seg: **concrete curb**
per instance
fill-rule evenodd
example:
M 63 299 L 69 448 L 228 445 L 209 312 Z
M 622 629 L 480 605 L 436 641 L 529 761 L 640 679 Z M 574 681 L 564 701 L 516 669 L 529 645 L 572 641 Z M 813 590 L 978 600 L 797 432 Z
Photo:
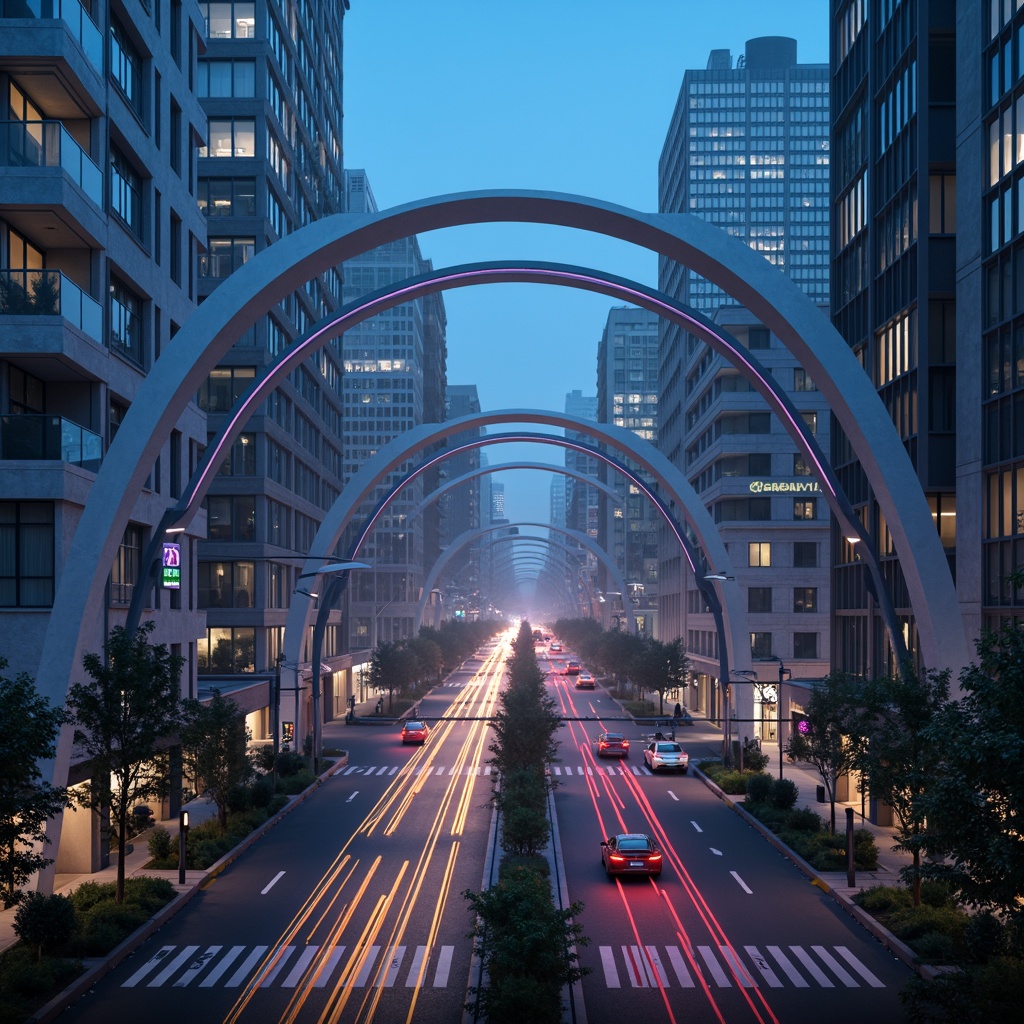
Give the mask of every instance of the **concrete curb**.
M 852 901 L 848 896 L 837 891 L 817 873 L 816 869 L 785 844 L 770 830 L 721 789 L 718 785 L 695 766 L 691 766 L 691 772 L 748 824 L 757 831 L 779 852 L 796 866 L 812 883 L 834 899 L 842 909 L 867 930 L 898 958 L 909 966 L 922 978 L 931 980 L 943 972 L 929 965 L 919 963 L 917 954 L 909 947 Z
M 343 752 L 331 767 L 321 774 L 307 789 L 296 795 L 280 810 L 214 863 L 201 878 L 163 907 L 135 932 L 130 935 L 118 946 L 93 966 L 88 969 L 48 1003 L 26 1019 L 25 1024 L 49 1024 L 90 990 L 93 986 L 134 952 L 138 947 L 189 903 L 197 892 L 215 878 L 230 864 L 274 827 L 296 807 L 316 791 L 322 783 L 347 764 L 347 752 Z

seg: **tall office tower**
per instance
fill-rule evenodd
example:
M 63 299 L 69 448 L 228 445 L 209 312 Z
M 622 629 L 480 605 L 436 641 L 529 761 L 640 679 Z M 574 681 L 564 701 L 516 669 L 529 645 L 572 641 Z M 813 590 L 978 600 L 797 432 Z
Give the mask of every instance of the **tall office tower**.
M 341 128 L 342 5 L 316 0 L 292 7 L 241 0 L 201 3 L 208 45 L 196 68 L 197 88 L 209 118 L 209 130 L 198 160 L 198 206 L 207 218 L 208 249 L 199 262 L 199 301 L 205 301 L 234 270 L 281 238 L 315 220 L 342 211 Z M 299 570 L 322 519 L 342 491 L 342 415 L 340 346 L 334 342 L 291 373 L 246 427 L 209 494 L 209 539 L 201 546 L 199 572 L 200 606 L 207 609 L 207 625 L 200 647 L 201 669 L 210 676 L 269 677 L 280 655 L 287 610 Z M 200 393 L 200 406 L 208 413 L 210 433 L 217 432 L 236 398 L 290 343 L 341 303 L 341 277 L 333 268 L 285 298 L 238 339 Z M 322 662 L 336 667 L 343 649 L 338 633 L 339 612 L 333 612 L 325 636 Z M 287 685 L 299 685 L 312 653 L 306 648 L 300 665 L 283 665 Z M 326 681 L 323 708 L 329 716 L 336 711 L 338 678 Z M 172 102 L 168 130 L 177 135 L 179 114 Z M 179 229 L 171 218 L 172 247 Z
M 348 481 L 371 456 L 398 435 L 420 424 L 443 422 L 445 414 L 445 319 L 443 301 L 439 293 L 394 306 L 345 332 L 341 340 L 344 354 L 344 481 Z M 348 591 L 350 615 L 349 641 L 353 649 L 364 649 L 413 636 L 415 616 L 426 573 L 439 557 L 439 514 L 436 500 L 421 508 L 420 501 L 438 487 L 440 477 L 436 468 L 415 478 L 388 506 L 357 555 L 374 569 L 354 574 Z M 432 264 L 421 255 L 417 238 L 409 237 L 364 253 L 344 265 L 344 300 L 348 302 L 388 284 L 428 271 Z M 365 170 L 345 170 L 347 212 L 375 212 L 376 208 Z M 390 479 L 395 482 L 422 459 L 421 455 L 397 468 Z M 372 502 L 363 508 L 367 516 L 372 510 Z
M 745 242 L 793 279 L 816 303 L 827 304 L 829 291 L 829 67 L 798 63 L 796 40 L 772 37 L 750 40 L 734 65 L 728 50 L 714 50 L 705 70 L 686 70 L 659 163 L 660 210 L 698 215 Z M 822 501 L 798 502 L 804 470 L 791 440 L 736 369 L 678 326 L 662 323 L 659 362 L 659 447 L 687 476 L 725 533 L 732 566 L 748 594 L 755 670 L 765 679 L 776 679 L 780 659 L 790 664 L 794 676 L 819 675 L 828 655 L 828 632 L 819 611 L 831 605 L 827 577 L 798 587 L 813 545 L 818 568 L 828 566 L 830 551 L 819 535 L 828 513 Z M 717 632 L 677 544 L 663 531 L 660 589 L 661 637 L 684 636 L 703 708 L 716 715 L 721 707 Z M 733 327 L 764 364 L 779 367 L 778 380 L 822 439 L 827 437 L 819 396 L 801 369 L 790 364 L 770 333 L 715 288 L 683 266 L 663 259 L 659 271 L 661 288 L 726 327 Z M 779 582 L 778 570 L 786 569 L 785 583 Z
M 442 549 L 448 549 L 456 539 L 481 526 L 480 479 L 478 475 L 444 492 L 441 501 Z M 457 611 L 469 612 L 478 607 L 481 541 L 477 539 L 451 554 L 444 566 L 443 579 L 453 585 L 452 597 Z M 480 412 L 481 408 L 476 385 L 451 385 L 447 386 L 446 421 Z M 480 468 L 480 448 L 471 448 L 446 460 L 443 471 L 446 480 L 452 481 Z M 483 434 L 482 427 L 449 436 L 446 447 L 454 448 L 477 439 Z
M 0 84 L 8 103 L 0 146 L 0 539 L 0 634 L 11 677 L 23 672 L 35 678 L 58 582 L 91 485 L 145 376 L 195 308 L 195 264 L 207 230 L 195 202 L 195 145 L 205 134 L 205 116 L 191 85 L 197 56 L 203 49 L 203 25 L 196 4 L 156 5 L 93 3 L 42 4 L 4 0 L 0 7 Z M 146 577 L 141 556 L 163 512 L 179 498 L 206 442 L 206 418 L 193 403 L 182 415 L 137 497 L 110 573 L 104 600 L 88 625 L 87 650 L 101 652 L 110 628 L 123 622 L 136 586 Z M 196 637 L 203 633 L 205 615 L 196 609 L 196 547 L 207 526 L 201 515 L 181 538 L 182 590 L 148 589 L 143 619 L 156 623 L 152 639 L 184 657 L 183 696 L 196 693 Z M 65 819 L 56 870 L 82 872 L 100 868 L 107 858 L 97 815 L 69 814 Z M 88 768 L 77 764 L 72 770 L 79 782 Z
M 832 11 L 833 110 L 833 322 L 857 356 L 889 410 L 927 496 L 947 556 L 971 591 L 961 602 L 976 624 L 980 603 L 990 604 L 996 620 L 1015 599 L 1006 588 L 1005 575 L 1014 563 L 1013 538 L 1022 532 L 1015 515 L 1013 457 L 1023 454 L 1011 439 L 1011 391 L 1019 386 L 1010 352 L 1015 306 L 1011 290 L 1021 222 L 1010 211 L 1021 169 L 1013 120 L 1020 79 L 1012 70 L 1009 41 L 1020 34 L 1021 15 L 1009 16 L 1012 5 L 991 3 L 992 29 L 981 39 L 981 5 L 970 17 L 956 18 L 952 3 L 868 5 L 864 0 L 833 0 Z M 856 549 L 833 531 L 833 587 L 837 597 L 832 630 L 833 665 L 851 672 L 880 676 L 896 666 Z M 840 430 L 832 430 L 832 465 L 881 552 L 883 572 L 910 651 L 916 653 L 916 631 L 899 562 L 861 466 Z M 985 364 L 957 366 L 957 338 L 983 339 Z M 970 198 L 975 213 L 957 223 L 957 193 Z M 983 583 L 976 578 L 982 561 L 978 541 L 986 543 Z M 969 512 L 968 523 L 957 523 L 960 502 Z M 970 44 L 955 37 L 961 29 L 974 39 Z M 971 484 L 958 494 L 957 475 Z M 973 548 L 957 551 L 965 535 Z M 956 89 L 964 89 L 964 108 L 957 101 Z
M 566 477 L 555 473 L 551 479 L 549 486 L 549 514 L 551 523 L 555 526 L 564 527 L 566 523 Z
M 492 481 L 491 486 L 491 512 L 490 519 L 491 523 L 496 524 L 507 522 L 505 515 L 505 487 L 504 482 Z
M 598 349 L 597 370 L 597 421 L 625 428 L 656 447 L 658 435 L 658 314 L 632 306 L 610 309 Z M 598 466 L 598 478 L 611 484 L 619 495 L 617 503 L 602 492 L 598 494 L 598 542 L 622 571 L 628 592 L 622 596 L 622 606 L 636 616 L 638 629 L 654 636 L 657 620 L 659 539 L 662 517 L 649 498 L 603 462 Z M 607 591 L 609 580 L 605 577 L 603 589 Z
M 598 533 L 598 520 L 599 512 L 596 488 L 581 480 L 580 475 L 598 478 L 598 460 L 584 453 L 566 447 L 564 457 L 564 466 L 579 475 L 565 477 L 565 524 L 567 528 L 586 535 L 596 540 Z M 597 422 L 597 394 L 585 396 L 578 388 L 566 394 L 564 411 L 569 415 L 592 422 Z M 591 576 L 590 585 L 595 592 L 599 588 L 597 559 L 590 551 L 580 548 L 585 561 L 586 570 Z M 593 438 L 574 431 L 566 430 L 566 439 L 592 444 Z M 572 547 L 575 542 L 567 537 L 565 542 Z

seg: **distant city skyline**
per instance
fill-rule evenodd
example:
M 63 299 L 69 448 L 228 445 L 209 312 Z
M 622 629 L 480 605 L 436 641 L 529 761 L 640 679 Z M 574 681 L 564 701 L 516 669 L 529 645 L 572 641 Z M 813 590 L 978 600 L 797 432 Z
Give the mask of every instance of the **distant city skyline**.
M 644 211 L 656 211 L 658 159 L 685 70 L 705 67 L 711 50 L 728 49 L 738 57 L 750 37 L 785 34 L 797 39 L 800 62 L 828 62 L 828 5 L 827 0 L 790 0 L 774 5 L 738 0 L 728 6 L 728 17 L 705 13 L 693 3 L 640 0 L 627 11 L 608 0 L 566 0 L 556 5 L 527 0 L 513 8 L 454 0 L 438 6 L 400 0 L 381 5 L 355 0 L 345 19 L 344 159 L 346 167 L 366 167 L 382 210 L 433 195 L 479 189 L 518 188 L 573 192 Z M 613 299 L 567 289 L 528 285 L 500 285 L 446 292 L 449 383 L 477 385 L 483 411 L 520 407 L 562 410 L 567 390 L 596 394 L 597 348 Z M 580 263 L 656 286 L 657 257 L 634 247 L 580 232 L 522 225 L 470 226 L 420 235 L 421 253 L 438 267 L 487 259 L 522 258 Z M 550 510 L 550 475 L 526 471 L 505 477 L 509 521 L 542 520 Z M 530 460 L 565 465 L 562 453 L 548 445 L 516 450 Z

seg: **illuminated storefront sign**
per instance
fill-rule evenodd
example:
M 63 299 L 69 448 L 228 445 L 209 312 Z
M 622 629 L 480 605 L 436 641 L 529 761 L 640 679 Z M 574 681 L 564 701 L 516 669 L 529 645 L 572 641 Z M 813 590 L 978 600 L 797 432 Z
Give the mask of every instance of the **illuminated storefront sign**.
M 169 589 L 180 589 L 181 581 L 180 554 L 180 545 L 176 543 L 166 542 L 163 545 L 161 583 L 162 587 Z
M 779 481 L 755 480 L 750 483 L 749 488 L 750 492 L 756 494 L 779 493 L 790 493 L 794 494 L 807 493 L 817 493 L 821 490 L 817 481 Z

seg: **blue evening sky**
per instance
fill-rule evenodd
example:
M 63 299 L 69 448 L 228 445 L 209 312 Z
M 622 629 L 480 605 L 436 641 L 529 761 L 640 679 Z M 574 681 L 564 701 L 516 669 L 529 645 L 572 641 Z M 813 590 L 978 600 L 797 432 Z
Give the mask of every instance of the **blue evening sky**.
M 800 63 L 828 62 L 828 0 L 433 0 L 351 0 L 344 33 L 344 165 L 365 170 L 381 210 L 423 198 L 470 190 L 499 188 L 553 190 L 588 196 L 643 211 L 657 211 L 657 162 L 685 70 L 705 68 L 711 49 L 730 49 L 735 60 L 751 37 L 781 35 L 797 38 Z M 596 394 L 596 352 L 608 311 L 617 302 L 599 295 L 542 285 L 492 285 L 446 292 L 449 383 L 477 385 L 484 411 L 517 407 L 562 412 L 568 391 Z M 657 258 L 645 250 L 584 232 L 524 225 L 485 225 L 438 230 L 419 236 L 422 253 L 438 267 L 491 259 L 556 260 L 587 266 L 657 286 Z M 505 483 L 507 514 L 512 521 L 548 521 L 548 474 L 519 471 L 495 476 Z M 490 464 L 522 459 L 562 463 L 562 450 L 549 445 L 488 447 Z

